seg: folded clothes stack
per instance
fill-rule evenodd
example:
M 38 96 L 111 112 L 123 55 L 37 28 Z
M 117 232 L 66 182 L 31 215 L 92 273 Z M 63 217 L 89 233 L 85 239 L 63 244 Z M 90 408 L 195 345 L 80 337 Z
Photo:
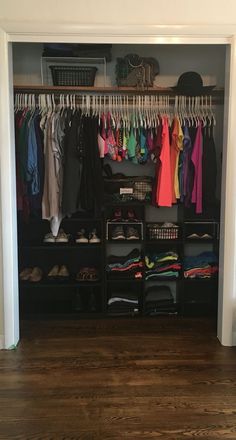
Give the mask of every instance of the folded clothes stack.
M 158 254 L 154 253 L 145 256 L 145 267 L 146 265 L 145 278 L 146 280 L 151 279 L 174 279 L 180 277 L 181 265 L 178 254 L 172 251 L 161 253 Z
M 110 278 L 142 278 L 142 269 L 144 265 L 141 256 L 139 249 L 133 249 L 128 255 L 124 256 L 118 256 L 110 255 L 108 258 L 106 267 L 107 277 Z
M 177 314 L 173 296 L 169 287 L 164 285 L 157 286 L 152 286 L 147 289 L 145 299 L 145 314 L 154 316 L 155 315 Z
M 218 259 L 216 255 L 212 252 L 208 251 L 202 253 L 197 256 L 190 256 L 184 258 L 184 278 L 212 278 L 217 276 L 218 270 Z
M 125 293 L 121 292 L 118 293 L 114 291 L 108 301 L 108 314 L 113 315 L 118 315 L 122 316 L 129 315 L 133 315 L 139 312 L 139 304 L 137 295 L 134 294 L 129 292 Z

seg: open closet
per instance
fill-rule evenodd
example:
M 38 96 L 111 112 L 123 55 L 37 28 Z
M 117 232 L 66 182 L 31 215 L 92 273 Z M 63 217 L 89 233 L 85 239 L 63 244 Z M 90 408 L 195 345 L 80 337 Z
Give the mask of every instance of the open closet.
M 222 157 L 225 69 L 225 45 L 114 45 L 105 47 L 93 45 L 94 54 L 86 57 L 86 44 L 82 56 L 69 57 L 71 46 L 64 45 L 65 54 L 57 59 L 57 50 L 45 54 L 43 44 L 13 43 L 13 55 L 17 178 L 20 314 L 22 318 L 54 317 L 157 316 L 217 316 L 220 224 L 221 164 Z M 137 53 L 140 59 L 154 59 L 156 69 L 152 84 L 143 83 L 143 77 L 135 77 L 136 85 L 129 86 L 125 81 L 125 74 L 116 60 L 124 60 L 127 54 L 133 54 L 131 66 Z M 60 82 L 74 65 L 88 68 L 95 76 L 93 85 L 55 85 L 58 68 L 62 63 Z M 182 90 L 174 88 L 184 72 L 197 72 L 204 83 L 202 87 L 185 95 Z

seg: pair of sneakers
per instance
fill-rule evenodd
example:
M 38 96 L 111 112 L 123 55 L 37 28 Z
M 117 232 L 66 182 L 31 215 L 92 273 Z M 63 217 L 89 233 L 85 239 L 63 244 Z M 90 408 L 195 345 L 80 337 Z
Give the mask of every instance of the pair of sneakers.
M 21 281 L 37 282 L 41 281 L 43 274 L 42 270 L 38 267 L 33 267 L 35 268 L 27 268 L 23 269 L 20 273 L 20 277 Z
M 193 233 L 187 236 L 188 239 L 211 239 L 213 238 L 212 235 L 211 235 L 207 233 Z
M 78 312 L 83 312 L 87 311 L 88 312 L 96 312 L 97 310 L 97 302 L 96 297 L 94 293 L 89 293 L 89 299 L 87 293 L 86 296 L 82 294 L 82 295 L 79 293 L 76 294 L 75 303 L 75 310 Z
M 47 275 L 49 279 L 56 279 L 54 278 L 61 279 L 68 279 L 69 277 L 69 272 L 66 266 L 64 265 L 60 266 L 58 265 L 54 265 Z
M 96 229 L 94 229 L 88 234 L 87 235 L 85 229 L 82 228 L 77 234 L 76 243 L 92 243 L 90 244 L 100 243 L 100 238 L 98 237 Z
M 138 230 L 135 228 L 130 226 L 124 229 L 125 228 L 121 225 L 117 226 L 112 230 L 112 240 L 139 240 L 140 238 L 140 236 Z
M 113 215 L 111 221 L 114 222 L 137 222 L 138 220 L 135 212 L 132 208 L 128 208 L 125 214 L 124 214 L 120 208 L 117 208 L 113 213 Z
M 60 229 L 57 236 L 56 237 L 51 233 L 46 234 L 43 241 L 45 242 L 43 243 L 68 243 L 70 235 L 65 233 L 63 229 Z

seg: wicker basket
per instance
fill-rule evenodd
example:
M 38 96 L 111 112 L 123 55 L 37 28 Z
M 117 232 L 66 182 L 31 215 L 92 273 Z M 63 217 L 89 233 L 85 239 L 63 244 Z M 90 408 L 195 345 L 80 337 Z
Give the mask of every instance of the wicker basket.
M 53 85 L 60 86 L 93 86 L 94 84 L 95 76 L 97 69 L 96 67 L 84 66 L 49 66 L 51 70 L 52 75 Z
M 150 201 L 151 199 L 152 185 L 152 178 L 148 176 L 131 176 L 129 177 L 128 176 L 121 178 L 104 178 L 104 188 L 105 194 L 112 195 L 114 199 L 118 198 L 123 201 L 127 200 Z
M 151 223 L 147 224 L 147 228 L 148 238 L 151 240 L 175 240 L 180 238 L 180 229 L 178 225 L 177 225 L 170 227 L 166 227 L 156 223 L 150 224 Z

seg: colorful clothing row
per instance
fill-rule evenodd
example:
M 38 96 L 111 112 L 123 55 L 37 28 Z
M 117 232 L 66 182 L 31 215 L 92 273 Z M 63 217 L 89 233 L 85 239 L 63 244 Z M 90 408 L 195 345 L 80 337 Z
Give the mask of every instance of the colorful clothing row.
M 15 112 L 17 193 L 18 210 L 23 212 L 23 216 L 26 220 L 30 214 L 37 214 L 50 221 L 52 233 L 57 236 L 61 221 L 65 216 L 69 216 L 78 211 L 93 211 L 96 216 L 100 214 L 103 201 L 103 189 L 102 166 L 97 143 L 98 129 L 98 117 L 82 115 L 80 111 L 74 111 L 68 108 L 62 112 L 58 111 L 49 111 L 41 113 L 37 109 L 33 111 L 26 109 Z
M 120 162 L 125 159 L 137 164 L 143 164 L 150 160 L 156 163 L 155 170 L 155 181 L 152 201 L 154 205 L 169 207 L 178 202 L 183 202 L 187 208 L 194 203 L 196 214 L 202 214 L 204 202 L 211 203 L 215 200 L 216 178 L 217 169 L 216 162 L 216 154 L 213 133 L 213 126 L 211 120 L 206 127 L 205 121 L 198 120 L 197 126 L 189 126 L 187 121 L 182 121 L 176 116 L 171 123 L 167 116 L 158 116 L 156 128 L 144 126 L 134 120 L 128 128 L 120 118 L 119 123 L 114 123 L 112 115 L 108 112 L 101 117 L 99 123 L 98 146 L 99 144 L 100 157 L 108 157 L 112 160 Z
M 154 153 L 156 157 L 156 162 L 155 183 L 153 189 L 152 201 L 154 205 L 170 207 L 178 201 L 183 202 L 187 208 L 193 203 L 195 206 L 195 212 L 200 215 L 203 211 L 203 205 L 208 203 L 212 204 L 215 200 L 216 176 L 217 171 L 215 146 L 213 136 L 213 127 L 204 127 L 202 121 L 199 121 L 197 127 L 188 127 L 187 124 L 181 126 L 179 119 L 175 116 L 171 129 L 169 129 L 168 118 L 162 118 L 162 128 L 159 127 L 159 133 L 157 147 Z
M 144 265 L 139 249 L 134 248 L 128 255 L 124 256 L 118 256 L 110 255 L 108 258 L 108 262 L 106 266 L 106 270 L 108 278 L 114 278 L 118 277 L 125 278 L 142 278 L 142 270 Z
M 218 272 L 218 259 L 216 255 L 212 252 L 204 252 L 196 256 L 190 256 L 184 258 L 184 278 L 211 278 L 216 276 Z
M 181 269 L 181 264 L 179 260 L 178 254 L 172 251 L 158 254 L 153 253 L 145 256 L 145 264 L 146 268 L 145 273 L 145 280 L 154 279 L 170 279 L 179 278 Z

